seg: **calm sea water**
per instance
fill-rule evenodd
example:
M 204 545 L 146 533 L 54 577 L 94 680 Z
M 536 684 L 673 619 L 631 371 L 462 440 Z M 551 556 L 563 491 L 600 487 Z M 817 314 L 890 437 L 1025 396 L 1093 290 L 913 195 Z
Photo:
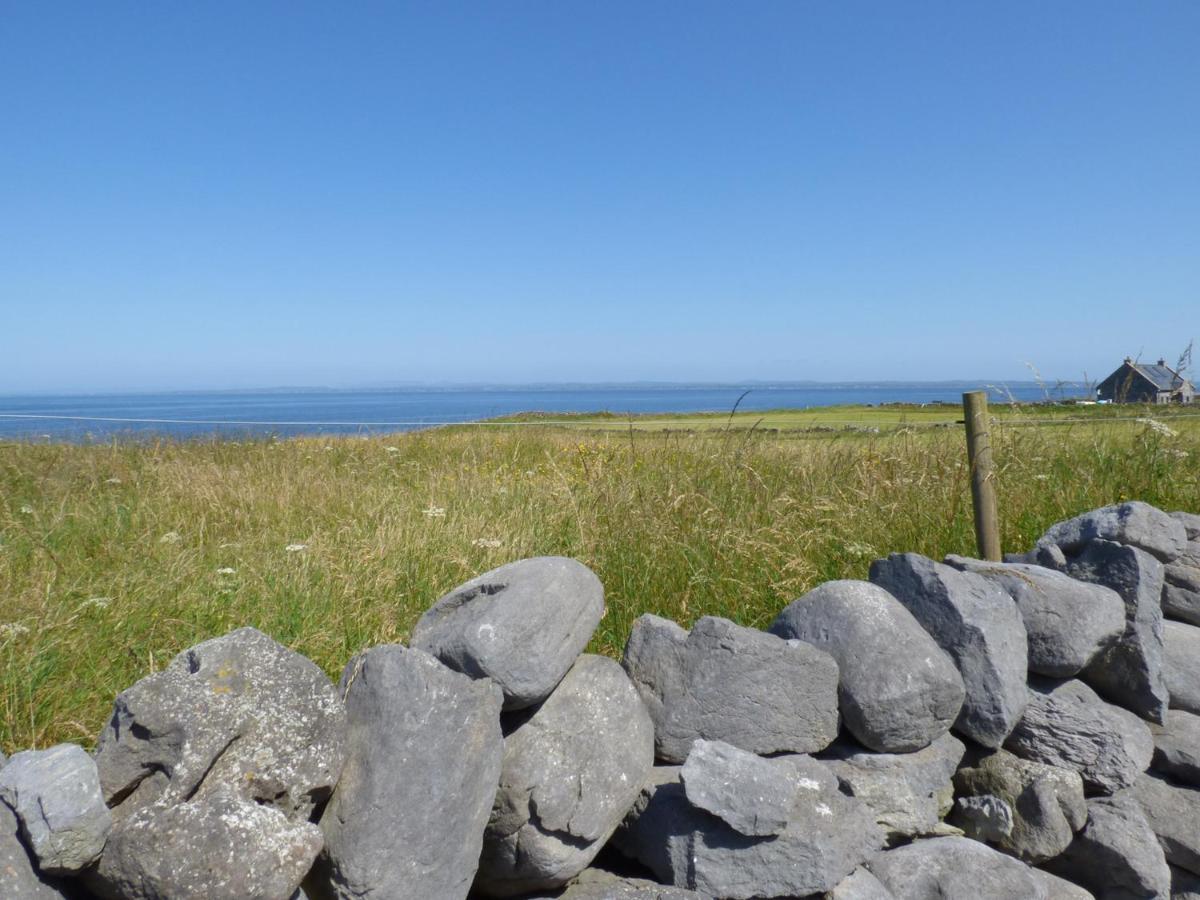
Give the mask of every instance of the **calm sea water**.
M 226 437 L 388 433 L 530 411 L 635 413 L 729 411 L 741 396 L 740 410 L 758 410 L 856 404 L 960 402 L 962 391 L 988 389 L 995 399 L 1039 400 L 1047 397 L 1041 386 L 1023 381 L 1000 386 L 971 382 L 911 382 L 767 385 L 571 386 L 567 387 L 371 390 L 290 390 L 222 392 L 190 392 L 56 396 L 0 396 L 0 437 L 39 440 L 75 441 L 104 440 L 114 437 Z M 1054 397 L 1079 395 L 1079 385 L 1055 389 Z

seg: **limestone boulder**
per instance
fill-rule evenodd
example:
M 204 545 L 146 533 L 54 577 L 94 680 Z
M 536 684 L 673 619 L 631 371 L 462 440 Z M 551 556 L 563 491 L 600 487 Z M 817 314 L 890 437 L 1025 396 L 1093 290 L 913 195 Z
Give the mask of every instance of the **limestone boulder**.
M 1170 699 L 1170 707 L 1195 714 L 1200 714 L 1200 627 L 1169 621 L 1164 624 L 1164 672 Z
M 24 842 L 36 859 L 39 871 L 52 875 L 68 875 L 78 872 L 98 858 L 111 829 L 112 817 L 102 797 L 96 766 L 91 756 L 78 745 L 60 744 L 49 749 L 18 752 L 0 770 L 0 799 L 16 813 Z
M 362 652 L 347 664 L 339 687 L 347 709 L 347 760 L 342 776 L 320 821 L 326 847 L 306 886 L 312 900 L 377 900 L 402 895 L 465 899 L 471 887 L 499 780 L 503 742 L 499 721 L 504 696 L 496 684 L 457 673 L 422 651 L 389 644 Z
M 1182 566 L 1171 564 L 1164 567 L 1164 580 L 1161 607 L 1165 617 L 1194 625 L 1200 625 L 1200 567 Z
M 157 804 L 133 811 L 117 824 L 89 884 L 110 900 L 290 900 L 322 847 L 321 829 L 306 821 L 293 822 L 277 809 L 248 800 L 223 786 L 195 799 L 168 806 Z
M 834 581 L 821 585 L 783 609 L 769 630 L 783 639 L 800 639 L 830 654 L 838 664 L 840 709 L 847 728 L 865 746 L 881 752 L 907 752 L 921 749 L 946 732 L 955 721 L 961 709 L 965 693 L 962 679 L 952 659 L 941 649 L 909 611 L 883 588 L 864 581 Z
M 1182 553 L 1187 540 L 1187 533 L 1185 523 L 1142 501 L 1129 501 L 1123 503 L 1096 509 L 1051 526 L 1037 543 L 1058 545 L 1069 557 L 1093 540 L 1099 539 L 1136 547 L 1151 554 L 1163 562 L 1170 562 Z
M 1150 774 L 1142 774 L 1131 790 L 1164 852 L 1167 862 L 1200 876 L 1200 790 L 1175 784 Z
M 1036 870 L 979 842 L 962 837 L 950 836 L 924 839 L 877 855 L 868 862 L 868 867 L 896 900 L 942 900 L 946 898 L 971 898 L 977 900 L 1063 900 L 1067 897 L 1088 896 L 1086 892 L 1074 892 Z
M 1077 679 L 1061 682 L 1033 678 L 1029 689 L 1030 699 L 1024 715 L 1004 746 L 1019 757 L 1077 772 L 1090 793 L 1111 794 L 1133 784 L 1139 774 L 1149 766 L 1154 750 L 1153 738 L 1147 725 L 1131 713 L 1105 702 L 1093 691 Z
M 1076 580 L 1063 573 L 1035 565 L 987 562 L 958 556 L 948 556 L 945 563 L 957 569 L 976 574 L 996 584 L 1016 602 L 1028 635 L 1029 671 L 1043 676 L 1066 678 L 1078 675 L 1100 651 L 1122 635 L 1125 627 L 1125 605 L 1120 595 L 1106 587 Z
M 1193 541 L 1200 540 L 1200 515 L 1184 511 L 1170 512 L 1170 516 L 1181 523 L 1184 527 L 1186 536 L 1189 541 Z
M 1195 787 L 1200 787 L 1200 716 L 1180 710 L 1169 710 L 1163 726 L 1151 726 L 1155 748 L 1151 768 L 1178 782 Z
M 537 557 L 507 564 L 470 580 L 438 600 L 415 625 L 410 642 L 412 647 L 428 652 L 453 669 L 477 678 L 491 678 L 504 692 L 506 710 L 523 709 L 546 699 L 583 651 L 604 614 L 604 591 L 598 576 L 578 561 L 562 557 Z
M 707 895 L 694 891 L 666 886 L 641 878 L 623 876 L 597 868 L 587 868 L 571 881 L 563 892 L 537 896 L 559 900 L 715 900 Z
M 345 711 L 333 684 L 315 664 L 252 628 L 243 628 L 183 651 L 163 670 L 144 679 L 118 695 L 109 724 L 100 736 L 95 757 L 102 790 L 117 819 L 152 804 L 171 805 L 224 787 L 250 801 L 271 805 L 291 818 L 306 819 L 329 796 L 341 772 L 345 754 Z
M 1164 575 L 1162 564 L 1150 554 L 1138 548 L 1096 539 L 1083 546 L 1079 554 L 1069 561 L 1067 570 L 1070 577 L 1111 588 L 1120 594 L 1125 604 L 1125 628 L 1120 637 L 1094 658 L 1081 677 L 1107 698 L 1151 721 L 1161 722 L 1168 704 L 1168 691 L 1163 670 L 1163 622 L 1161 602 Z
M 69 896 L 64 882 L 40 872 L 35 861 L 31 856 L 20 836 L 20 826 L 16 815 L 5 802 L 0 801 L 0 897 L 24 900 L 63 900 Z
M 1082 779 L 1078 772 L 1020 758 L 1004 750 L 981 754 L 954 774 L 954 785 L 958 801 L 950 822 L 962 828 L 967 836 L 993 844 L 1002 850 L 1031 864 L 1041 863 L 1058 855 L 1069 846 L 1075 835 L 1086 823 L 1087 810 Z M 988 798 L 1003 803 L 1009 814 L 1008 830 L 992 827 L 993 819 L 970 814 L 972 807 L 967 801 L 975 797 Z
M 635 622 L 622 662 L 653 720 L 657 754 L 664 761 L 684 762 L 695 739 L 720 740 L 753 753 L 812 752 L 830 745 L 838 731 L 838 666 L 830 655 L 806 643 L 739 626 L 726 619 L 705 616 L 689 633 L 672 622 L 645 614 Z
M 838 741 L 821 756 L 838 780 L 842 791 L 864 802 L 891 841 L 938 833 L 942 830 L 941 820 L 951 808 L 953 801 L 952 777 L 964 754 L 965 746 L 951 734 L 945 734 L 923 750 L 901 754 L 885 754 L 868 752 L 847 741 Z
M 797 757 L 792 760 L 817 787 L 802 792 L 788 828 L 773 836 L 750 836 L 739 832 L 722 819 L 694 806 L 688 799 L 678 767 L 659 767 L 648 781 L 640 797 L 613 839 L 617 849 L 647 866 L 660 881 L 730 900 L 758 897 L 799 897 L 831 891 L 880 847 L 883 837 L 866 805 L 837 791 L 837 783 L 814 759 Z
M 699 739 L 694 743 L 680 774 L 690 804 L 718 817 L 739 833 L 752 836 L 778 835 L 788 827 L 795 807 L 806 791 L 820 790 L 820 783 L 803 774 L 803 767 L 796 766 L 789 757 L 767 759 L 724 743 Z M 825 778 L 833 778 L 827 771 L 821 770 Z
M 1102 900 L 1133 900 L 1137 898 L 1166 898 L 1170 896 L 1170 873 L 1164 854 L 1135 797 L 1127 791 L 1113 796 L 1094 798 L 1088 801 L 1088 823 L 1064 853 L 1045 864 L 1048 871 L 1089 888 Z
M 505 736 L 500 783 L 484 836 L 484 844 L 475 886 L 479 892 L 493 896 L 507 896 L 563 886 L 588 866 L 630 809 L 654 763 L 654 726 L 629 678 L 617 663 L 601 656 L 581 656 L 548 699 Z
M 956 663 L 965 684 L 965 699 L 954 729 L 986 747 L 999 747 L 1021 716 L 1025 706 L 1028 647 L 1026 631 L 1017 607 L 1005 592 L 981 576 L 957 570 L 911 552 L 872 562 L 869 579 L 895 596 Z
M 863 867 L 856 870 L 833 889 L 825 895 L 824 900 L 895 900 L 892 894 L 867 868 Z

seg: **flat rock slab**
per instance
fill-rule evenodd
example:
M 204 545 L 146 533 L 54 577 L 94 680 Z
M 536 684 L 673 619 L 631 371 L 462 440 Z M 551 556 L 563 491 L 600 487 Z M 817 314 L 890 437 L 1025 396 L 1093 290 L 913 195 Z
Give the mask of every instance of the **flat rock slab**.
M 625 877 L 599 869 L 588 868 L 573 879 L 562 893 L 539 895 L 549 900 L 552 896 L 556 900 L 715 900 L 708 895 L 685 889 L 665 886 L 640 878 Z
M 662 761 L 683 762 L 696 739 L 720 740 L 753 753 L 814 752 L 830 745 L 838 731 L 838 666 L 830 655 L 804 642 L 787 640 L 715 617 L 700 618 L 690 634 L 671 621 L 645 614 L 635 622 L 622 662 L 653 719 L 657 754 Z
M 96 766 L 91 756 L 78 745 L 60 744 L 45 750 L 34 750 L 17 753 L 0 770 L 0 799 L 17 814 L 25 843 L 37 860 L 40 871 L 53 875 L 68 875 L 79 871 L 99 857 L 111 828 L 112 817 L 102 797 Z
M 678 767 L 662 767 L 653 774 L 613 841 L 619 850 L 650 868 L 661 881 L 731 900 L 759 897 L 800 897 L 832 890 L 882 844 L 882 834 L 865 804 L 839 793 L 829 776 L 812 778 L 822 786 L 797 807 L 791 826 L 778 835 L 758 838 L 741 834 L 719 818 L 693 806 L 687 798 Z
M 1094 798 L 1088 801 L 1089 822 L 1064 853 L 1045 864 L 1047 870 L 1089 888 L 1101 899 L 1132 900 L 1136 898 L 1166 898 L 1170 896 L 1170 874 L 1164 854 L 1135 797 L 1127 791 L 1114 796 Z
M 1049 677 L 1066 678 L 1079 674 L 1103 648 L 1121 636 L 1125 628 L 1125 605 L 1122 597 L 1110 588 L 1077 580 L 1065 574 L 1036 565 L 987 562 L 959 556 L 948 556 L 944 562 L 955 568 L 976 574 L 996 584 L 1016 602 L 1027 631 L 1029 671 Z
M 870 579 L 896 597 L 955 662 L 963 678 L 966 696 L 954 729 L 985 747 L 999 747 L 1022 715 L 1026 701 L 1025 683 L 1027 675 L 1028 641 L 1021 615 L 1011 598 L 993 583 L 977 575 L 957 570 L 914 553 L 895 554 L 871 564 Z
M 1200 716 L 1180 710 L 1169 710 L 1163 726 L 1151 726 L 1155 746 L 1152 764 L 1153 769 L 1168 776 L 1174 780 L 1195 787 L 1200 787 Z
M 1164 567 L 1164 580 L 1161 604 L 1164 616 L 1194 625 L 1200 625 L 1200 567 L 1184 566 L 1171 564 Z
M 1068 897 L 1088 897 L 1087 891 L 1074 891 L 1040 872 L 979 842 L 960 837 L 939 837 L 920 840 L 875 856 L 866 865 L 896 900 L 942 900 L 946 898 L 972 898 L 978 900 L 1062 900 Z
M 864 802 L 871 810 L 876 822 L 884 828 L 890 841 L 935 833 L 940 830 L 941 819 L 951 808 L 953 801 L 952 777 L 965 752 L 964 744 L 951 734 L 945 734 L 923 750 L 902 754 L 884 754 L 868 752 L 847 741 L 839 741 L 822 754 L 822 759 L 837 778 L 843 792 Z
M 64 900 L 67 896 L 62 883 L 40 872 L 21 839 L 19 832 L 20 827 L 16 815 L 5 802 L 0 802 L 0 897 L 24 900 Z
M 1168 563 L 1182 553 L 1187 540 L 1187 531 L 1184 522 L 1142 501 L 1129 501 L 1124 503 L 1096 509 L 1051 526 L 1039 541 L 1038 544 L 1056 544 L 1070 557 L 1093 539 L 1101 539 L 1139 548 Z
M 1078 772 L 1020 758 L 1004 750 L 983 754 L 958 770 L 954 777 L 955 790 L 960 805 L 972 797 L 990 797 L 1003 802 L 1011 814 L 1008 831 L 985 833 L 974 826 L 969 816 L 961 816 L 957 807 L 951 822 L 963 828 L 967 836 L 990 843 L 1030 864 L 1037 864 L 1061 854 L 1086 822 L 1087 810 L 1082 779 Z
M 954 661 L 941 649 L 909 611 L 885 590 L 866 581 L 828 581 L 786 607 L 771 625 L 770 632 L 785 639 L 800 639 L 830 654 L 838 664 L 840 709 L 846 726 L 859 741 L 874 751 L 907 752 L 921 749 L 946 732 L 958 717 L 966 691 Z
M 471 888 L 500 775 L 503 740 L 499 721 L 504 696 L 495 684 L 454 672 L 425 652 L 387 644 L 365 651 L 347 664 L 338 690 L 344 695 L 348 718 L 348 759 L 340 781 L 320 821 L 326 847 L 307 885 L 312 900 L 379 900 L 403 895 L 463 900 Z
M 1200 790 L 1172 784 L 1164 779 L 1148 774 L 1142 774 L 1131 790 L 1140 805 L 1148 823 L 1163 850 L 1168 863 L 1200 875 Z
M 1096 540 L 1084 546 L 1079 554 L 1069 561 L 1067 570 L 1070 577 L 1111 588 L 1120 594 L 1125 604 L 1126 628 L 1117 640 L 1098 654 L 1083 674 L 1083 678 L 1109 699 L 1151 721 L 1161 722 L 1167 708 L 1168 692 L 1163 667 L 1163 619 L 1161 606 L 1164 572 L 1162 564 L 1143 550 L 1106 541 Z
M 859 868 L 841 882 L 830 892 L 826 896 L 825 900 L 894 900 L 894 896 L 867 868 Z
M 453 669 L 476 678 L 488 677 L 504 691 L 506 710 L 526 708 L 547 698 L 587 645 L 604 612 L 604 591 L 598 576 L 578 561 L 562 557 L 537 557 L 507 564 L 470 580 L 438 600 L 417 623 L 411 636 L 410 646 L 428 652 Z
M 749 836 L 766 836 L 778 834 L 787 828 L 802 792 L 818 791 L 822 784 L 802 774 L 802 768 L 792 764 L 788 758 L 766 759 L 724 743 L 699 739 L 694 743 L 681 772 L 687 798 L 695 806 L 720 818 L 737 831 Z M 834 778 L 827 770 L 822 770 L 825 779 Z
M 653 765 L 654 727 L 630 680 L 618 664 L 604 656 L 582 655 L 548 699 L 505 738 L 499 788 L 487 826 L 475 889 L 490 896 L 508 896 L 562 886 L 588 867 L 634 802 Z
M 1200 714 L 1200 627 L 1169 621 L 1164 623 L 1164 671 L 1170 698 L 1170 707 L 1195 714 Z
M 1178 511 L 1168 514 L 1174 519 L 1183 524 L 1188 541 L 1200 540 L 1200 515 L 1184 511 Z
M 332 682 L 314 663 L 252 628 L 242 628 L 179 653 L 164 670 L 148 677 L 118 695 L 110 722 L 100 737 L 95 757 L 104 795 L 117 818 L 152 804 L 167 805 L 202 795 L 217 788 L 228 788 L 248 800 L 269 804 L 293 818 L 307 819 L 317 804 L 326 801 L 341 772 L 344 756 L 345 711 Z
M 1105 702 L 1081 681 L 1052 682 L 1042 679 L 1031 679 L 1029 690 L 1030 698 L 1025 714 L 1006 743 L 1006 748 L 1021 757 L 1077 772 L 1090 792 L 1110 794 L 1130 786 L 1149 765 L 1154 751 L 1153 738 L 1147 725 L 1129 712 Z
M 245 800 L 222 787 L 201 799 L 165 807 L 146 807 L 117 822 L 98 867 L 88 883 L 103 896 L 115 900 L 284 900 L 293 896 L 322 846 L 321 830 L 309 822 L 291 822 L 279 810 Z

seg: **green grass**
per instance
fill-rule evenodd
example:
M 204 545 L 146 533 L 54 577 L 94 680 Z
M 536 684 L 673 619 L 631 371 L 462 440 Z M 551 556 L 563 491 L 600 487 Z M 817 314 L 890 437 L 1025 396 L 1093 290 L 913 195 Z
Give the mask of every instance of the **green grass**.
M 549 427 L 453 428 L 385 438 L 87 445 L 0 443 L 0 747 L 7 751 L 64 740 L 93 742 L 118 691 L 166 664 L 179 649 L 245 624 L 255 625 L 336 674 L 356 648 L 405 638 L 420 613 L 455 584 L 506 561 L 537 554 L 573 555 L 594 568 L 606 585 L 608 610 L 592 644 L 594 651 L 618 655 L 634 618 L 648 610 L 688 624 L 708 613 L 764 627 L 785 604 L 825 579 L 864 577 L 873 557 L 910 549 L 935 557 L 974 551 L 962 428 L 825 433 L 798 439 L 761 431 L 628 429 L 615 432 Z M 1053 521 L 1102 504 L 1137 497 L 1170 509 L 1200 510 L 1200 419 L 1175 419 L 1173 436 L 1137 422 L 1111 422 L 1040 428 L 1002 418 L 993 435 L 1005 549 L 1024 549 Z

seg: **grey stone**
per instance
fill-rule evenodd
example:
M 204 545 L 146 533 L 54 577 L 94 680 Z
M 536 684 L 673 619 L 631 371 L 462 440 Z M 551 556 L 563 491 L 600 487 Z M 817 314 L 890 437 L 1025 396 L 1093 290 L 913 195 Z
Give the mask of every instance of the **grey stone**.
M 504 696 L 495 684 L 452 671 L 425 652 L 387 644 L 367 650 L 347 663 L 340 685 L 348 713 L 348 758 L 340 781 L 320 821 L 326 845 L 308 885 L 313 899 L 364 900 L 405 895 L 464 899 L 469 892 L 481 852 L 483 836 L 498 785 L 503 743 L 499 719 Z
M 1105 586 L 1078 581 L 1063 573 L 1035 565 L 994 563 L 950 555 L 945 562 L 958 569 L 979 575 L 996 584 L 1016 602 L 1028 635 L 1028 666 L 1030 672 L 1050 677 L 1065 678 L 1078 675 L 1104 647 L 1118 639 L 1125 630 L 1125 605 L 1120 595 Z
M 958 732 L 987 747 L 998 747 L 1019 719 L 1025 706 L 1028 651 L 1026 631 L 1017 607 L 1008 595 L 983 577 L 959 571 L 918 554 L 895 554 L 871 564 L 870 579 L 886 589 L 908 608 L 941 647 L 949 653 L 961 673 L 966 690 L 964 704 L 954 726 Z
M 1142 774 L 1131 790 L 1139 803 L 1149 825 L 1156 836 L 1168 862 L 1200 876 L 1200 790 L 1172 784 L 1161 778 L 1148 774 Z
M 956 798 L 954 813 L 954 821 L 967 837 L 987 843 L 998 843 L 1012 834 L 1014 822 L 1014 815 L 1012 809 L 1008 803 L 995 795 L 989 794 L 982 794 Z
M 148 677 L 118 695 L 110 722 L 99 738 L 96 761 L 104 796 L 117 818 L 148 805 L 178 803 L 224 785 L 249 800 L 270 804 L 294 819 L 306 818 L 329 796 L 341 772 L 344 756 L 345 711 L 333 685 L 317 665 L 252 628 L 242 628 L 179 653 L 164 670 Z
M 923 750 L 904 754 L 881 754 L 864 751 L 848 742 L 840 741 L 826 751 L 824 760 L 838 779 L 843 791 L 865 802 L 891 841 L 909 837 L 937 833 L 940 829 L 940 821 L 953 805 L 952 777 L 964 753 L 964 745 L 951 734 L 945 734 Z
M 940 900 L 952 898 L 972 898 L 978 900 L 1051 900 L 1050 883 L 1039 872 L 1014 859 L 969 838 L 951 836 L 918 840 L 908 845 L 879 854 L 868 861 L 867 866 L 897 900 Z
M 690 634 L 669 621 L 645 614 L 635 622 L 622 662 L 654 721 L 656 747 L 659 759 L 682 763 L 696 739 L 720 740 L 753 753 L 813 752 L 828 746 L 838 733 L 838 666 L 830 655 L 801 641 L 789 641 L 715 617 L 700 618 Z
M 1169 867 L 1171 874 L 1171 900 L 1200 900 L 1200 877 L 1183 869 L 1171 866 Z
M 1138 501 L 1130 501 L 1088 512 L 1051 526 L 1037 543 L 1057 545 L 1070 557 L 1092 540 L 1100 539 L 1140 548 L 1162 561 L 1169 562 L 1182 552 L 1188 536 L 1184 523 L 1148 504 Z
M 1200 788 L 1200 716 L 1180 710 L 1168 710 L 1165 725 L 1151 726 L 1155 747 L 1152 764 L 1153 769 L 1166 775 L 1177 781 Z
M 1102 900 L 1143 900 L 1169 897 L 1170 873 L 1163 853 L 1135 798 L 1128 791 L 1111 797 L 1094 798 L 1088 801 L 1088 823 L 1062 855 L 1045 864 L 1049 871 L 1091 889 Z
M 1086 822 L 1087 810 L 1082 779 L 1077 772 L 1019 758 L 1003 749 L 982 755 L 954 775 L 954 783 L 960 807 L 970 797 L 996 798 L 1005 804 L 1011 812 L 1011 828 L 1005 833 L 986 832 L 957 809 L 950 821 L 963 829 L 967 836 L 995 844 L 1001 849 L 1031 864 L 1043 862 L 1061 853 Z
M 648 880 L 621 876 L 601 869 L 588 868 L 571 881 L 563 893 L 554 895 L 559 900 L 713 900 L 707 895 L 686 889 L 664 886 Z
M 140 808 L 117 822 L 89 885 L 111 900 L 287 900 L 293 896 L 322 846 L 321 830 L 306 821 L 293 822 L 277 809 L 247 800 L 222 785 L 200 798 L 170 806 L 156 805 Z
M 78 745 L 60 744 L 45 750 L 33 750 L 16 753 L 0 771 L 0 798 L 17 814 L 25 843 L 37 860 L 40 871 L 53 875 L 65 875 L 77 872 L 97 859 L 104 846 L 113 819 L 102 797 L 95 764 L 91 756 Z
M 1153 755 L 1153 739 L 1147 725 L 1131 713 L 1103 701 L 1078 679 L 1057 683 L 1041 679 L 1031 679 L 1028 709 L 1004 746 L 1018 756 L 1080 773 L 1087 790 L 1108 795 L 1131 785 L 1139 774 L 1147 768 Z
M 1200 539 L 1191 539 L 1185 546 L 1183 553 L 1170 563 L 1166 564 L 1168 568 L 1181 567 L 1195 570 L 1200 569 Z
M 696 807 L 717 816 L 744 835 L 761 836 L 780 834 L 788 825 L 799 793 L 803 790 L 816 790 L 821 786 L 803 778 L 799 770 L 786 758 L 766 759 L 724 743 L 699 739 L 694 743 L 681 772 L 687 798 Z
M 1012 553 L 1004 554 L 1003 561 L 1007 563 L 1019 563 L 1035 565 L 1059 571 L 1065 571 L 1067 561 L 1064 552 L 1056 545 L 1050 544 L 1036 546 L 1026 553 Z
M 1200 540 L 1200 515 L 1183 511 L 1178 511 L 1168 514 L 1174 519 L 1183 524 L 1188 541 Z
M 824 900 L 894 900 L 894 896 L 867 868 L 858 868 L 841 882 L 831 891 L 826 894 Z
M 1200 628 L 1178 622 L 1169 621 L 1164 623 L 1164 670 L 1172 708 L 1200 715 Z
M 430 653 L 451 668 L 477 678 L 488 677 L 504 691 L 506 710 L 526 708 L 546 698 L 582 653 L 604 613 L 604 593 L 602 583 L 592 571 L 578 561 L 562 557 L 539 557 L 510 563 L 472 579 L 438 600 L 419 620 L 412 633 L 410 646 Z
M 744 836 L 719 819 L 689 803 L 676 766 L 657 768 L 613 840 L 621 852 L 645 864 L 664 882 L 732 900 L 755 897 L 797 897 L 832 890 L 882 844 L 882 836 L 865 804 L 839 793 L 830 777 L 821 775 L 817 761 L 794 759 L 821 788 L 804 794 L 804 800 L 796 805 L 791 825 L 778 835 L 765 837 Z
M 1170 564 L 1164 568 L 1164 580 L 1161 604 L 1164 616 L 1195 625 L 1200 625 L 1200 568 Z
M 19 836 L 19 824 L 16 815 L 5 802 L 0 801 L 0 897 L 15 900 L 63 900 L 67 895 L 63 883 L 39 872 L 36 865 Z
M 881 587 L 862 581 L 834 581 L 821 585 L 781 611 L 769 630 L 782 638 L 803 640 L 830 654 L 838 664 L 840 709 L 846 726 L 859 741 L 871 749 L 890 753 L 920 750 L 948 730 L 958 716 L 964 699 L 964 684 L 955 664 L 904 606 Z
M 1087 544 L 1067 567 L 1071 577 L 1115 589 L 1125 602 L 1126 622 L 1123 634 L 1096 657 L 1081 676 L 1108 699 L 1152 721 L 1161 722 L 1168 704 L 1168 691 L 1162 667 L 1163 639 L 1161 601 L 1164 568 L 1153 556 L 1139 549 L 1110 542 L 1097 540 Z
M 484 837 L 484 846 L 475 885 L 480 892 L 498 897 L 564 885 L 588 866 L 630 809 L 653 765 L 653 725 L 627 675 L 613 660 L 598 656 L 582 655 L 548 699 L 505 738 L 499 788 Z

